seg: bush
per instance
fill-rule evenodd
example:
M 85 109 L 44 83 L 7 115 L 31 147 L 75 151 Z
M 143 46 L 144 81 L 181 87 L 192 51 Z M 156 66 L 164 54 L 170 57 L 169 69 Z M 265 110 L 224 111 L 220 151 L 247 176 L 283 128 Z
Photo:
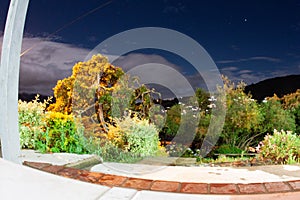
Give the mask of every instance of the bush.
M 109 130 L 105 138 L 97 138 L 99 139 L 92 138 L 89 146 L 88 147 L 90 152 L 100 155 L 105 161 L 124 162 L 134 162 L 140 160 L 144 157 L 149 156 L 166 156 L 165 150 L 160 144 L 158 135 L 158 131 L 156 130 L 155 125 L 151 124 L 148 120 L 142 120 L 135 116 L 131 117 L 131 113 L 129 115 L 121 119 L 114 119 L 114 125 L 108 123 L 108 128 Z
M 245 87 L 245 83 L 241 82 L 236 85 L 232 82 L 226 77 L 223 77 L 224 85 L 220 90 L 226 93 L 226 105 L 227 109 L 226 114 L 225 121 L 223 129 L 221 136 L 221 144 L 228 144 L 232 146 L 236 146 L 242 149 L 246 149 L 249 145 L 253 144 L 255 140 L 260 134 L 260 126 L 262 122 L 263 118 L 262 114 L 256 101 L 252 99 L 251 95 L 244 92 Z
M 293 113 L 295 117 L 296 128 L 296 132 L 299 136 L 300 132 L 300 106 L 299 106 L 293 110 Z
M 46 124 L 45 131 L 40 133 L 37 137 L 36 148 L 42 152 L 58 152 L 81 153 L 85 153 L 86 151 L 85 145 L 86 143 L 85 139 L 83 135 L 83 127 L 78 120 L 74 119 L 72 115 L 68 115 L 57 112 L 50 112 L 45 115 L 45 122 Z
M 222 154 L 241 154 L 243 151 L 239 148 L 234 146 L 226 145 L 222 145 L 216 149 L 215 152 L 215 153 Z
M 44 101 L 44 103 L 40 102 L 39 101 L 39 96 L 36 96 L 35 100 L 31 101 L 32 102 L 27 102 L 19 100 L 18 105 L 19 121 L 20 143 L 21 148 L 25 148 L 34 149 L 36 144 L 37 136 L 43 133 L 45 125 L 44 116 L 44 111 L 48 102 L 49 101 Z
M 159 150 L 159 146 L 160 142 L 159 141 L 158 132 L 153 124 L 150 124 L 148 120 L 142 120 L 135 116 L 131 118 L 129 115 L 121 119 L 115 119 L 115 125 L 109 125 L 109 131 L 107 136 L 110 141 L 117 147 L 121 149 L 125 152 L 129 152 L 133 154 L 133 155 L 137 155 L 142 157 L 149 156 L 153 156 L 157 154 Z
M 98 138 L 97 139 L 93 138 L 89 143 L 88 147 L 88 151 L 93 153 L 94 154 L 101 156 L 102 159 L 107 162 L 114 162 L 129 163 L 133 163 L 138 161 L 141 160 L 141 156 L 131 153 L 132 152 L 127 152 L 119 148 L 112 142 L 108 140 L 104 141 Z
M 262 144 L 260 150 L 259 149 L 260 156 L 264 159 L 271 159 L 274 163 L 281 164 L 292 164 L 298 162 L 300 162 L 300 137 L 295 134 L 294 133 L 293 135 L 291 131 L 283 131 L 283 130 L 280 132 L 275 129 L 273 135 L 266 135 L 264 139 L 261 144 Z
M 155 125 L 151 124 L 148 120 L 142 120 L 135 116 L 132 117 L 129 115 L 121 119 L 114 119 L 114 125 L 108 124 L 109 130 L 105 138 L 95 138 L 91 137 L 89 143 L 87 147 L 89 152 L 96 154 L 102 157 L 104 161 L 113 162 L 119 162 L 132 163 L 140 160 L 144 157 L 149 156 L 166 156 L 165 149 L 158 144 L 160 144 L 157 129 L 156 131 Z
M 274 129 L 279 130 L 288 130 L 295 131 L 296 128 L 295 121 L 293 114 L 288 110 L 283 108 L 282 105 L 279 100 L 276 100 L 276 96 L 271 98 L 270 98 L 266 101 L 262 102 L 260 106 L 264 119 L 261 126 L 260 125 L 261 132 L 265 133 L 272 132 Z

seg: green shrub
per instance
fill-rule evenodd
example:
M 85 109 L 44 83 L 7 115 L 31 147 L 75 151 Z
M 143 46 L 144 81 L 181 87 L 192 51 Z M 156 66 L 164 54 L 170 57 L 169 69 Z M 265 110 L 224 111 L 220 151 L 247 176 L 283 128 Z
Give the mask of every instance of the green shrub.
M 264 119 L 261 126 L 260 127 L 260 131 L 264 133 L 272 132 L 274 129 L 279 130 L 288 130 L 295 131 L 296 127 L 294 114 L 288 110 L 283 108 L 282 105 L 279 100 L 276 100 L 274 96 L 268 100 L 261 103 L 260 106 L 261 112 L 263 115 Z
M 121 149 L 125 152 L 129 152 L 135 155 L 138 155 L 142 157 L 148 156 L 152 156 L 156 155 L 159 151 L 159 146 L 160 142 L 159 141 L 158 132 L 154 125 L 147 120 L 142 120 L 135 116 L 131 118 L 129 115 L 121 119 L 115 119 L 115 125 L 109 125 L 109 131 L 107 136 L 109 141 L 110 141 L 117 147 Z
M 225 121 L 223 129 L 221 136 L 221 144 L 228 144 L 232 146 L 236 146 L 241 149 L 245 149 L 249 146 L 254 143 L 255 139 L 260 136 L 260 129 L 263 118 L 262 114 L 256 101 L 252 99 L 251 95 L 244 92 L 245 87 L 245 83 L 241 82 L 236 85 L 226 77 L 223 77 L 224 84 L 223 88 L 219 88 L 221 92 L 226 92 L 226 105 L 227 109 L 226 114 Z
M 295 132 L 299 135 L 300 133 L 300 105 L 295 108 L 293 108 L 291 109 L 293 114 L 295 118 L 296 130 Z
M 216 149 L 215 152 L 215 153 L 222 154 L 241 154 L 243 151 L 239 148 L 234 146 L 228 145 L 222 145 Z
M 280 131 L 280 132 L 275 129 L 273 135 L 266 135 L 264 139 L 261 144 L 262 144 L 260 149 L 259 152 L 261 157 L 265 159 L 271 159 L 274 163 L 283 164 L 292 164 L 298 162 L 300 162 L 300 137 L 295 134 L 294 133 L 293 135 L 291 131 Z
M 85 145 L 86 143 L 85 139 L 83 135 L 83 127 L 72 115 L 68 115 L 57 112 L 50 112 L 46 114 L 45 119 L 46 126 L 45 131 L 40 133 L 37 137 L 36 148 L 42 152 L 59 152 L 80 153 L 85 153 L 86 151 Z
M 112 142 L 108 140 L 104 141 L 98 138 L 91 138 L 91 139 L 88 146 L 88 151 L 94 154 L 101 156 L 102 159 L 106 162 L 114 162 L 129 163 L 133 163 L 138 161 L 142 159 L 139 155 L 129 152 L 127 152 L 119 148 Z
M 148 120 L 142 120 L 135 116 L 131 117 L 131 113 L 129 115 L 121 119 L 114 119 L 114 125 L 108 123 L 108 128 L 109 130 L 105 138 L 98 139 L 90 138 L 89 147 L 89 152 L 97 154 L 101 156 L 105 161 L 122 162 L 134 162 L 140 160 L 144 157 L 149 156 L 158 156 L 165 155 L 165 150 L 160 145 L 158 134 L 154 124 L 150 124 Z
M 44 111 L 48 102 L 48 101 L 43 102 L 39 102 L 39 96 L 36 96 L 36 99 L 30 102 L 27 102 L 19 100 L 18 104 L 19 124 L 20 140 L 20 144 L 21 148 L 25 148 L 34 149 L 36 144 L 37 136 L 43 133 L 45 125 L 44 116 Z
M 96 154 L 102 157 L 104 161 L 111 162 L 119 162 L 132 163 L 140 160 L 144 157 L 149 156 L 167 156 L 164 148 L 160 146 L 158 134 L 154 124 L 150 124 L 148 120 L 142 120 L 135 116 L 132 117 L 129 115 L 121 119 L 114 119 L 114 125 L 108 124 L 109 130 L 105 138 L 90 138 L 90 140 L 87 147 L 89 152 Z

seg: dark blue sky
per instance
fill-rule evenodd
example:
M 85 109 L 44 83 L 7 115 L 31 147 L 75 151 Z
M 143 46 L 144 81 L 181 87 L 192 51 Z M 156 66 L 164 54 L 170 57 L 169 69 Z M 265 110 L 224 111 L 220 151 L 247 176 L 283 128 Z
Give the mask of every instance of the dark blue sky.
M 58 48 L 58 44 L 65 45 L 69 48 L 92 49 L 98 44 L 107 38 L 125 30 L 141 27 L 162 27 L 176 30 L 191 37 L 204 47 L 214 60 L 221 73 L 228 75 L 233 81 L 244 80 L 249 84 L 257 82 L 267 78 L 292 74 L 300 74 L 300 0 L 274 1 L 268 0 L 236 1 L 230 0 L 226 1 L 218 0 L 203 1 L 190 0 L 114 0 L 110 2 L 102 0 L 30 0 L 25 30 L 24 50 L 35 44 L 41 53 L 55 51 L 53 45 Z M 40 81 L 45 82 L 42 78 L 31 84 L 25 76 L 29 76 L 29 71 L 39 71 L 24 67 L 21 71 L 20 85 L 21 90 L 30 91 L 30 87 L 37 91 L 42 89 L 34 86 Z M 182 68 L 182 72 L 190 72 L 188 64 L 172 55 L 157 53 L 170 62 Z M 0 31 L 4 31 L 5 18 L 9 3 L 9 0 L 0 0 Z M 62 67 L 52 61 L 43 66 L 45 71 L 51 67 L 66 71 L 57 75 L 57 78 L 63 78 L 62 74 L 67 76 L 71 67 Z M 65 27 L 70 22 L 105 3 L 107 5 Z M 34 54 L 28 53 L 27 60 L 25 55 L 22 62 L 24 66 L 33 60 Z M 76 59 L 81 60 L 84 54 L 82 51 Z M 39 42 L 46 38 L 50 43 Z M 64 27 L 61 31 L 55 33 L 60 27 Z M 55 76 L 55 70 L 49 74 Z M 53 86 L 53 80 L 47 83 Z M 72 64 L 72 58 L 67 61 Z M 49 51 L 47 45 L 52 46 Z M 55 59 L 55 54 L 51 55 Z

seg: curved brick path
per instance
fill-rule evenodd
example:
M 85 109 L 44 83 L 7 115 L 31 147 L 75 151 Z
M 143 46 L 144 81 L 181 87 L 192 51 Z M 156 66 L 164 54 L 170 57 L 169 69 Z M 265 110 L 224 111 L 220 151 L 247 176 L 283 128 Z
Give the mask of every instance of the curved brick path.
M 294 192 L 298 197 L 300 190 L 300 180 L 291 180 L 276 182 L 271 182 L 255 183 L 200 183 L 182 182 L 159 180 L 144 179 L 108 174 L 77 169 L 56 165 L 52 165 L 47 163 L 29 162 L 25 161 L 24 165 L 50 173 L 86 182 L 112 187 L 117 187 L 132 188 L 138 190 L 144 190 L 168 192 L 180 193 L 199 194 L 238 195 L 261 194 L 287 193 Z

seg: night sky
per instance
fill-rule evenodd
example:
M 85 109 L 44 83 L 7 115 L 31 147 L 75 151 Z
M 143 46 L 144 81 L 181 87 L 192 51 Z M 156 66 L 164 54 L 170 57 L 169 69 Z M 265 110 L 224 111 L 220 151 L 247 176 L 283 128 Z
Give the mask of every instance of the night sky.
M 49 95 L 53 94 L 51 88 L 55 85 L 56 81 L 70 75 L 72 66 L 77 62 L 84 59 L 91 50 L 104 40 L 120 32 L 139 27 L 161 27 L 176 30 L 192 38 L 205 48 L 215 62 L 220 72 L 234 81 L 244 80 L 248 85 L 269 78 L 294 74 L 300 74 L 300 1 L 295 0 L 277 1 L 266 0 L 236 1 L 230 0 L 226 1 L 220 0 L 200 1 L 194 0 L 115 0 L 110 1 L 98 0 L 31 0 L 29 5 L 22 50 L 34 47 L 21 57 L 20 92 L 40 93 Z M 195 83 L 192 67 L 184 60 L 166 52 L 154 51 L 139 51 L 128 55 L 127 62 L 133 62 L 138 65 L 141 60 L 158 60 L 167 65 L 173 66 L 184 74 L 188 74 Z M 9 2 L 8 0 L 0 0 L 0 44 L 1 44 Z M 127 65 L 124 62 L 118 64 Z

